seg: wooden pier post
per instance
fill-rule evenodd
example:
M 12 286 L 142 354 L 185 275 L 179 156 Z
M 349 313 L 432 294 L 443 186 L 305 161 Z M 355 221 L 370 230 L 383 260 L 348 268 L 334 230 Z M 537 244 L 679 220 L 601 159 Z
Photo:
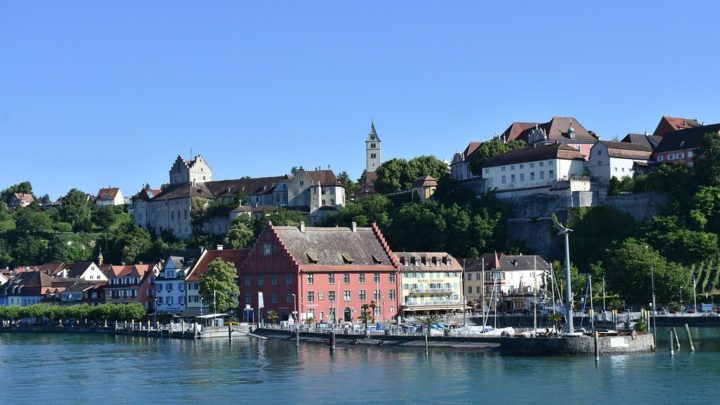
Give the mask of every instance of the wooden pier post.
M 595 353 L 595 357 L 596 365 L 599 361 L 599 352 L 600 354 L 599 347 L 599 334 L 597 331 L 594 333 Z
M 230 325 L 228 325 L 228 337 L 231 342 L 232 340 L 232 326 Z
M 156 321 L 156 328 L 157 336 L 160 337 L 161 337 L 161 334 L 160 325 L 159 321 Z
M 425 351 L 426 357 L 429 357 L 428 337 L 429 331 L 426 331 L 425 334 L 424 339 L 425 337 Z
M 675 327 L 672 328 L 676 343 L 677 349 L 679 352 L 680 348 L 679 337 Z M 672 345 L 672 342 L 671 343 Z
M 691 352 L 693 352 L 695 351 L 693 342 L 689 326 L 686 322 L 685 325 L 685 326 L 689 341 Z
M 184 337 L 185 333 L 185 322 L 183 318 L 181 325 L 181 337 L 185 338 Z
M 670 352 L 671 356 L 674 356 L 674 352 L 673 337 L 673 330 L 672 328 L 669 332 L 669 336 L 670 340 L 669 339 L 670 345 L 669 343 L 670 348 Z
M 335 331 L 332 331 L 330 337 L 331 349 L 333 352 L 336 348 L 336 335 Z

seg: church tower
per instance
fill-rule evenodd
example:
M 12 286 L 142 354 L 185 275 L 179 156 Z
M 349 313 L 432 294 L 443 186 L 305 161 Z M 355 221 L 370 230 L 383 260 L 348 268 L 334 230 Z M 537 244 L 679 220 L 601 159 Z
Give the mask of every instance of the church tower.
M 372 122 L 370 130 L 366 140 L 366 173 L 374 173 L 382 162 L 381 157 L 381 142 L 378 136 L 374 127 L 374 122 Z

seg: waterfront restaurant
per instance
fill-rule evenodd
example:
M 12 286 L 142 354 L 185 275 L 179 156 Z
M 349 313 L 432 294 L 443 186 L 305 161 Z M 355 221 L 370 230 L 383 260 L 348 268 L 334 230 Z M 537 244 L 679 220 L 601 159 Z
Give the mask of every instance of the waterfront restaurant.
M 357 227 L 354 222 L 352 227 L 306 227 L 303 222 L 298 226 L 276 226 L 270 222 L 259 237 L 239 272 L 240 306 L 254 311 L 256 319 L 268 320 L 267 311 L 276 311 L 280 320 L 285 320 L 297 310 L 301 321 L 336 323 L 343 322 L 359 322 L 363 306 L 375 305 L 374 320 L 379 322 L 392 320 L 398 314 L 399 261 L 390 249 L 381 231 L 374 223 L 372 227 Z

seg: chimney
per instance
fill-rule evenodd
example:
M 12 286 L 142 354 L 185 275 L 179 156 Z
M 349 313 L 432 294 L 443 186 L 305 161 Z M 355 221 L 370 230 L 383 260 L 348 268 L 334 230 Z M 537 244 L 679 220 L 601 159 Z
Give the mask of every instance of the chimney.
M 300 232 L 304 233 L 305 231 L 305 223 L 306 222 L 302 221 L 300 223 Z
M 357 223 L 353 221 L 352 224 L 352 232 L 356 232 L 357 230 Z
M 217 244 L 216 246 L 216 250 L 220 251 L 223 250 L 224 246 L 221 244 Z

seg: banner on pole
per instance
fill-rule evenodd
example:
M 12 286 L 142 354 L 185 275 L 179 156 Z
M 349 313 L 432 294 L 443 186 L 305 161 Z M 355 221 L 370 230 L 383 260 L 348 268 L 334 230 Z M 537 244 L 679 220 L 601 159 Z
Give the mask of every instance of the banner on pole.
M 260 309 L 264 308 L 264 305 L 263 292 L 258 292 L 258 309 Z

